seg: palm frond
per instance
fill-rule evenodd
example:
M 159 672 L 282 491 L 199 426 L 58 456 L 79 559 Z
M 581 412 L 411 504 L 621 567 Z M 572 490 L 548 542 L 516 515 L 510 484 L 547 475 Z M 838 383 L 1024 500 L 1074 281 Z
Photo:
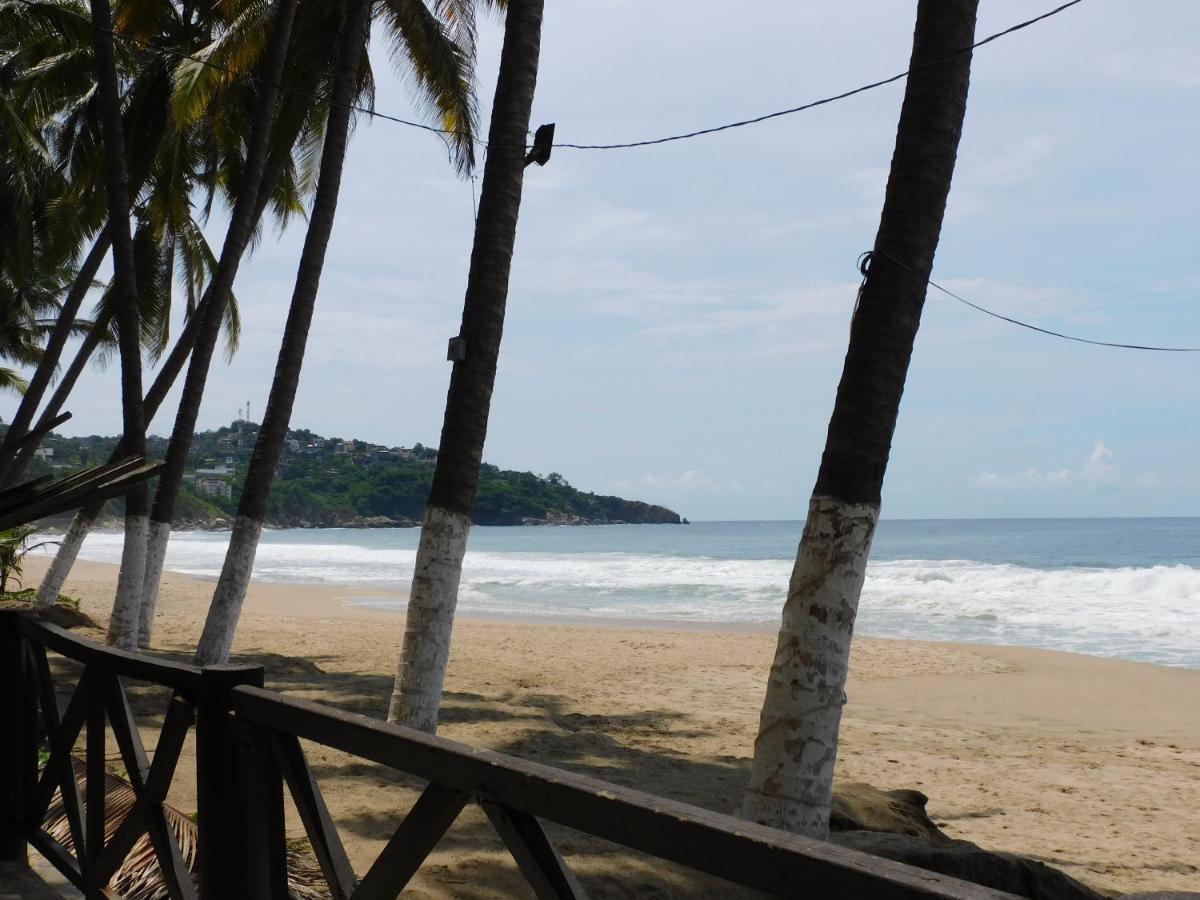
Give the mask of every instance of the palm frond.
M 443 1 L 432 12 L 423 0 L 384 0 L 381 10 L 386 26 L 391 58 L 398 71 L 406 74 L 416 90 L 418 103 L 428 115 L 437 116 L 438 126 L 448 132 L 447 139 L 452 159 L 460 173 L 470 173 L 475 164 L 474 139 L 478 124 L 474 85 L 475 25 L 471 3 Z
M 13 370 L 5 367 L 0 367 L 0 391 L 10 391 L 23 395 L 28 386 L 27 380 Z
M 169 900 L 170 896 L 152 842 L 144 830 L 106 886 L 109 891 L 128 900 Z M 290 900 L 327 900 L 331 895 L 307 841 L 288 841 L 287 853 L 288 891 Z M 129 783 L 106 771 L 104 783 L 105 804 L 104 843 L 108 843 L 137 804 L 137 796 Z M 180 855 L 195 885 L 198 842 L 196 825 L 186 815 L 164 803 L 162 809 L 166 823 L 180 850 Z M 56 790 L 42 823 L 43 829 L 72 855 L 75 851 L 70 826 L 60 791 Z M 72 755 L 72 763 L 77 784 L 86 781 L 85 761 Z

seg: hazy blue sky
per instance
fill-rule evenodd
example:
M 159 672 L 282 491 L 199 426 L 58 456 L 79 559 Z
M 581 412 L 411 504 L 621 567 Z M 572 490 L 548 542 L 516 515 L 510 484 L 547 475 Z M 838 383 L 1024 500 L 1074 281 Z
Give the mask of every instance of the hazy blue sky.
M 855 258 L 873 242 L 903 89 L 899 83 L 834 105 L 758 126 L 666 146 L 611 152 L 558 150 L 547 168 L 528 171 L 486 458 L 502 466 L 561 473 L 579 487 L 665 503 L 693 518 L 801 518 L 814 479 L 843 358 L 856 283 Z M 1088 0 L 1064 14 L 978 50 L 959 161 L 934 279 L 998 311 L 1097 339 L 1200 345 L 1197 261 L 1200 117 L 1200 3 Z M 1150 354 L 1073 345 L 998 323 L 931 291 L 917 344 L 885 488 L 885 516 L 1200 515 L 1200 354 Z M 758 0 L 744 8 L 707 0 L 548 2 L 534 124 L 555 120 L 560 141 L 586 143 L 648 138 L 793 106 L 905 69 L 916 2 L 781 2 Z M 355 133 L 293 425 L 391 444 L 437 443 L 447 380 L 446 339 L 457 331 L 471 238 L 471 184 L 454 177 L 439 139 L 420 131 L 363 119 Z M 269 236 L 238 278 L 245 337 L 236 361 L 213 371 L 200 426 L 226 424 L 248 399 L 256 420 L 264 407 L 303 233 L 295 227 L 280 242 Z M 115 365 L 78 389 L 71 433 L 114 433 L 119 423 Z M 982 0 L 980 35 L 1051 8 L 1053 0 Z M 410 98 L 379 44 L 374 50 L 380 111 L 411 116 Z M 491 19 L 481 34 L 480 97 L 486 127 L 501 32 Z M 153 430 L 168 433 L 175 404 L 169 401 Z

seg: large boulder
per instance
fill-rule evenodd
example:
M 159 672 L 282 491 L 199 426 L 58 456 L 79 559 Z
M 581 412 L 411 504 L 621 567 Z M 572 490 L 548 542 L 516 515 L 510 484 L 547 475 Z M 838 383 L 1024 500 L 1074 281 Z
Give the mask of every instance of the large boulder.
M 923 837 L 874 831 L 846 831 L 832 835 L 833 842 L 850 848 L 1035 900 L 1106 900 L 1105 896 L 1055 869 L 1040 862 L 1006 853 L 987 851 L 970 842 L 947 839 L 948 843 L 932 844 Z
M 915 790 L 881 790 L 867 783 L 858 782 L 840 783 L 835 784 L 829 828 L 834 832 L 859 831 L 881 832 L 919 837 L 935 847 L 953 843 L 952 839 L 938 828 L 926 813 L 927 795 Z

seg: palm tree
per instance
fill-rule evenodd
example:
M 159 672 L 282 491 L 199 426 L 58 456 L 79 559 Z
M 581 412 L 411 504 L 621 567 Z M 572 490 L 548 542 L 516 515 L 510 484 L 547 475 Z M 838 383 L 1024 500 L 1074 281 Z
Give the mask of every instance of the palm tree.
M 109 0 L 90 0 L 92 16 L 94 51 L 105 165 L 105 181 L 109 208 L 108 229 L 112 243 L 113 266 L 118 308 L 117 323 L 121 363 L 121 383 L 124 443 L 130 455 L 143 456 L 145 452 L 145 423 L 142 398 L 140 322 L 133 241 L 130 225 L 131 210 L 119 87 Z M 143 482 L 126 494 L 125 538 L 116 595 L 129 597 L 140 593 L 144 572 L 150 496 Z M 136 647 L 136 622 L 114 617 L 109 624 L 108 641 L 127 650 Z
M 459 338 L 464 353 L 454 362 L 436 466 L 422 527 L 408 605 L 404 638 L 387 720 L 433 733 L 436 728 L 460 577 L 475 499 L 500 346 L 526 159 L 525 147 L 537 77 L 543 9 L 543 0 L 510 0 L 489 135 L 489 143 Z
M 97 239 L 78 270 L 77 276 L 63 303 L 54 327 L 48 336 L 40 359 L 3 441 L 3 445 L 10 446 L 26 434 L 44 395 L 51 382 L 65 346 L 74 329 L 80 308 L 103 260 L 107 256 L 109 247 L 106 228 Z M 11 457 L 0 460 L 0 487 L 8 486 L 15 479 L 10 476 Z
M 201 311 L 210 307 L 201 298 L 217 262 L 195 217 L 192 195 L 199 189 L 209 194 L 202 211 L 211 209 L 213 192 L 237 180 L 229 172 L 239 166 L 236 147 L 215 139 L 214 109 L 230 120 L 238 116 L 222 85 L 202 115 L 168 116 L 179 59 L 203 46 L 202 37 L 229 25 L 219 14 L 222 10 L 241 25 L 261 14 L 261 4 L 248 4 L 244 13 L 225 3 L 205 18 L 165 5 L 126 23 L 122 36 L 134 30 L 134 46 L 151 46 L 150 51 L 124 54 L 125 132 L 140 136 L 131 152 L 131 174 L 140 188 L 137 204 L 138 228 L 134 239 L 137 280 L 143 305 L 143 337 L 156 358 L 167 348 L 172 274 L 180 275 L 191 317 L 145 398 L 147 420 L 153 417 L 195 343 Z M 87 188 L 94 180 L 94 103 L 79 98 L 78 75 L 58 60 L 72 57 L 69 34 L 54 43 L 41 42 L 40 53 L 24 38 L 39 74 L 40 105 L 54 112 L 57 155 L 72 172 L 76 206 L 89 210 L 95 191 Z M 80 509 L 39 592 L 39 605 L 52 604 L 100 507 Z M 112 304 L 103 302 L 97 328 L 91 329 L 39 420 L 39 425 L 55 417 L 91 355 L 104 343 Z M 266 195 L 255 211 L 255 222 L 270 203 L 282 217 L 301 209 L 294 179 Z M 77 21 L 52 4 L 41 4 L 47 8 L 30 22 L 14 22 L 36 36 L 48 21 L 59 26 Z M 230 294 L 222 317 L 231 353 L 236 343 L 238 315 Z M 17 478 L 33 454 L 27 446 L 13 464 L 8 477 Z M 117 604 L 133 598 L 129 592 L 118 595 Z M 275 168 L 292 165 L 290 156 Z
M 58 367 L 68 337 L 80 327 L 78 312 L 110 247 L 109 232 L 105 226 L 106 200 L 103 179 L 103 149 L 97 140 L 100 130 L 92 34 L 83 6 L 62 0 L 55 2 L 8 3 L 0 5 L 1 46 L 8 62 L 13 101 L 31 113 L 31 128 L 46 136 L 61 188 L 50 204 L 59 241 L 74 250 L 86 239 L 93 243 L 78 267 L 40 361 L 4 440 L 10 446 L 25 435 Z M 138 195 L 150 174 L 150 167 L 165 135 L 164 88 L 169 86 L 169 73 L 160 65 L 142 66 L 131 73 L 128 53 L 121 56 L 121 81 L 128 82 L 123 100 L 124 131 L 138 135 L 127 161 L 132 195 Z M 37 445 L 31 445 L 0 468 L 0 488 L 17 480 Z M 168 317 L 164 314 L 142 318 L 144 329 L 163 331 Z M 99 344 L 107 327 L 85 342 L 84 360 Z M 138 276 L 145 297 L 148 280 Z M 145 254 L 135 254 L 136 263 L 142 264 Z
M 104 501 L 93 501 L 76 512 L 54 558 L 39 586 L 35 602 L 35 608 L 44 609 L 53 605 L 57 600 L 85 539 L 103 508 Z M 186 363 L 194 343 L 198 322 L 194 313 L 192 320 L 180 335 L 143 399 L 143 408 L 148 419 L 152 419 Z M 111 454 L 109 463 L 129 455 L 123 437 Z M 49 414 L 61 405 L 61 400 L 56 396 L 43 415 Z M 87 361 L 82 351 L 76 358 L 76 363 Z M 70 373 L 64 379 L 64 384 L 72 377 Z
M 156 490 L 149 533 L 146 564 L 138 614 L 138 645 L 149 646 L 158 590 L 177 494 L 183 477 L 211 361 L 220 333 L 221 324 L 242 256 L 249 245 L 256 224 L 255 213 L 267 163 L 273 120 L 290 40 L 296 0 L 279 0 L 269 45 L 265 53 L 260 78 L 261 86 L 253 119 L 241 181 L 216 271 L 206 290 L 204 315 L 200 318 L 197 335 L 162 473 Z
M 418 0 L 392 0 L 385 6 L 385 21 L 396 52 L 410 61 L 426 99 L 441 110 L 458 146 L 470 149 L 473 108 L 469 78 L 462 77 L 466 64 L 458 47 L 447 38 L 436 18 Z M 331 71 L 335 62 L 329 55 L 328 33 L 337 28 L 337 6 L 324 5 L 305 9 L 298 18 L 290 57 L 278 61 L 288 67 L 285 80 L 292 88 L 282 100 L 274 141 L 285 146 L 297 143 L 301 160 L 319 158 L 327 110 L 324 102 L 296 102 L 329 95 L 329 88 L 319 76 Z M 212 328 L 200 338 L 193 356 L 154 503 L 142 601 L 140 641 L 145 646 L 149 641 L 165 554 L 208 371 L 214 332 Z M 246 223 L 238 223 L 239 196 L 222 259 L 229 259 L 226 275 L 231 284 L 241 255 L 251 239 L 253 227 L 267 200 L 263 194 L 255 204 L 253 193 L 242 188 L 247 200 L 240 212 Z M 267 170 L 254 175 L 266 184 L 279 179 L 278 165 L 267 164 L 268 119 L 259 138 L 265 143 L 255 152 L 262 157 L 253 162 L 249 155 L 241 167 L 247 179 L 258 167 Z M 175 105 L 188 109 L 198 108 L 204 95 L 203 71 L 179 79 L 189 90 Z M 364 60 L 356 79 L 355 102 L 371 93 L 370 65 Z M 222 287 L 216 281 L 210 287 L 219 304 Z
M 361 86 L 371 7 L 360 0 L 347 0 L 338 32 L 337 57 L 329 98 L 314 202 L 267 407 L 248 470 L 229 547 L 197 651 L 197 659 L 206 664 L 227 659 L 249 578 L 270 492 L 290 420 L 325 255 L 332 230 L 350 126 L 353 101 Z M 448 94 L 436 89 L 446 81 L 429 77 L 438 65 L 460 80 L 464 69 L 460 53 L 423 3 L 406 0 L 391 0 L 385 5 L 419 80 L 427 85 L 446 122 L 453 123 L 459 160 L 469 163 L 470 133 L 469 92 L 462 83 Z
M 870 264 L 866 270 L 823 455 L 786 600 L 775 657 L 771 667 L 743 812 L 748 819 L 818 838 L 827 837 L 835 760 L 853 627 L 880 505 L 881 489 L 900 402 L 941 229 L 965 113 L 978 0 L 919 0 L 910 68 L 881 219 Z
M 45 320 L 57 307 L 57 288 L 62 275 L 49 214 L 49 204 L 62 184 L 31 110 L 21 102 L 13 87 L 20 74 L 20 62 L 8 39 L 0 42 L 0 360 L 9 360 L 21 367 L 38 366 L 44 356 Z M 0 388 L 27 394 L 28 384 L 15 370 L 0 367 Z M 10 424 L 3 441 L 9 444 L 24 432 L 14 434 L 14 422 Z
M 316 193 L 266 411 L 249 467 L 229 546 L 196 653 L 199 664 L 211 664 L 227 660 L 254 557 L 274 473 L 278 465 L 298 383 L 325 255 L 332 231 L 349 134 L 353 101 L 370 22 L 371 0 L 346 0 L 338 37 L 337 66 L 329 106 Z

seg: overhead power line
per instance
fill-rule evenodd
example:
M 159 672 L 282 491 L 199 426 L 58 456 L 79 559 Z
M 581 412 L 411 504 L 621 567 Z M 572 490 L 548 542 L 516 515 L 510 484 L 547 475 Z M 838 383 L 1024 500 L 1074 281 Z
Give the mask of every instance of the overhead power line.
M 824 106 L 902 80 L 914 72 L 942 64 L 1006 36 L 1057 15 L 1083 2 L 1083 0 L 1070 0 L 1046 12 L 994 33 L 944 57 L 927 62 L 886 78 L 868 83 L 837 94 L 789 108 L 683 133 L 642 140 L 617 143 L 554 143 L 553 148 L 581 150 L 609 150 L 638 148 L 681 141 L 757 124 Z M 253 73 L 234 69 L 212 61 L 157 44 L 129 37 L 111 29 L 100 29 L 129 45 L 162 53 L 181 60 L 189 60 L 232 76 L 258 80 Z M 353 111 L 378 119 L 444 136 L 460 133 L 425 124 L 357 105 L 350 105 Z M 86 22 L 93 28 L 98 28 L 89 17 L 63 7 L 55 7 L 58 11 Z M 294 95 L 314 99 L 313 95 L 285 87 L 280 88 Z M 44 5 L 34 0 L 18 0 L 31 8 Z M 485 148 L 487 142 L 479 141 Z
M 873 82 L 827 97 L 790 108 L 689 132 L 651 139 L 622 143 L 598 144 L 554 144 L 555 147 L 583 150 L 606 150 L 644 147 L 685 140 L 760 123 L 820 107 L 902 80 L 917 71 L 942 64 L 998 39 L 1056 15 L 1084 1 L 1070 0 L 1059 7 L 995 33 L 944 57 L 921 64 L 889 77 Z
M 1059 332 L 1026 322 L 994 311 L 961 296 L 929 278 L 926 283 L 946 295 L 975 310 L 998 320 L 1049 336 L 1065 340 L 1089 345 L 1112 348 L 1144 351 L 1178 353 L 1200 353 L 1200 347 L 1158 346 L 1096 340 Z M 866 278 L 875 255 L 881 256 L 909 271 L 920 276 L 916 269 L 884 251 L 867 251 L 859 257 L 859 272 Z

